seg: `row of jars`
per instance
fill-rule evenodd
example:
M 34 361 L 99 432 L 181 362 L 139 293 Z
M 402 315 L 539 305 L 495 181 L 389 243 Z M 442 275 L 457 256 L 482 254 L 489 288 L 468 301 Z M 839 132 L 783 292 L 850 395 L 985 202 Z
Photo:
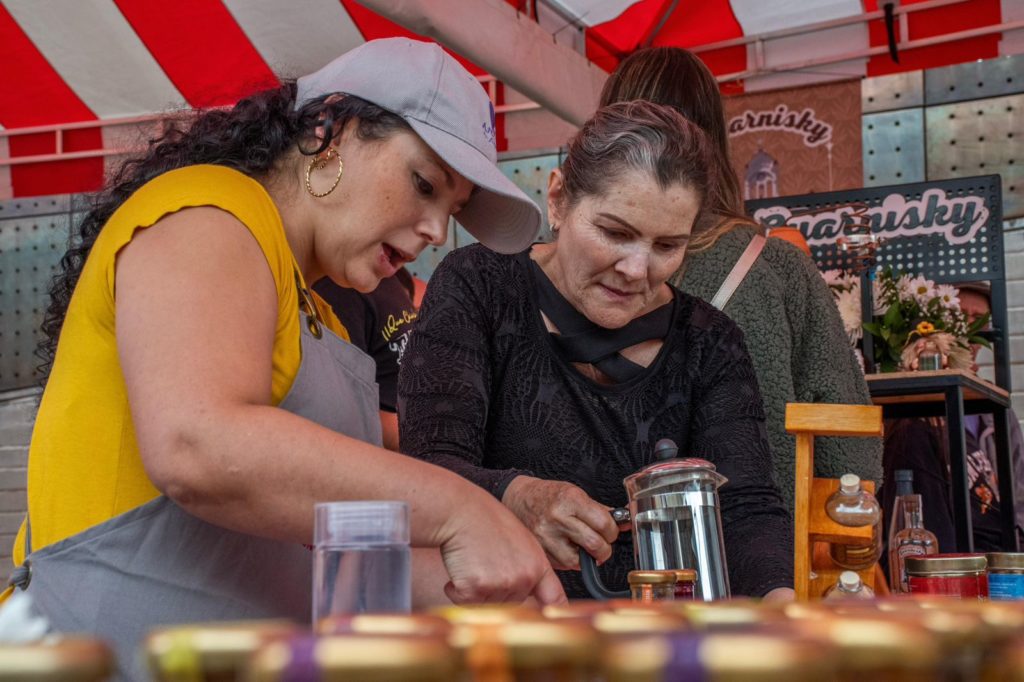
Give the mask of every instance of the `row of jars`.
M 362 615 L 325 620 L 313 635 L 281 621 L 174 627 L 153 632 L 144 646 L 154 681 L 163 682 L 308 682 L 403 680 L 474 682 L 671 682 L 697 679 L 715 681 L 888 680 L 1024 680 L 1024 606 L 1015 603 L 902 598 L 865 602 L 770 605 L 751 601 L 581 602 L 540 610 L 521 607 L 452 607 L 418 615 Z M 94 642 L 73 639 L 47 645 L 0 647 L 0 680 L 105 680 L 112 666 L 108 649 Z

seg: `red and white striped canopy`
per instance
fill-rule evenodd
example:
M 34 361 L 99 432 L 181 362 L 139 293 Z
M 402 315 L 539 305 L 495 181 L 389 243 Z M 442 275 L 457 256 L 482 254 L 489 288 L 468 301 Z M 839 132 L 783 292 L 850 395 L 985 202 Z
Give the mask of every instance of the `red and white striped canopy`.
M 3 0 L 0 4 L 0 127 L 7 130 L 0 140 L 0 163 L 0 197 L 90 191 L 102 184 L 105 158 L 88 152 L 123 147 L 103 122 L 183 108 L 225 105 L 246 94 L 315 69 L 346 50 L 373 38 L 413 34 L 353 0 Z M 887 45 L 885 22 L 877 16 L 882 0 L 504 0 L 521 13 L 516 20 L 536 21 L 562 43 L 575 44 L 591 61 L 608 71 L 624 56 L 645 45 L 675 45 L 695 49 L 717 75 L 730 78 L 722 84 L 725 92 L 758 89 L 844 76 L 871 76 L 1024 52 L 1024 0 L 899 0 L 904 9 L 920 4 L 923 9 L 901 16 L 903 49 L 898 65 L 886 53 L 866 56 L 870 49 Z M 791 28 L 861 16 L 867 19 L 798 35 L 786 35 Z M 54 133 L 13 134 L 20 130 L 82 122 L 91 125 L 63 132 L 59 144 Z M 17 159 L 58 153 L 82 156 L 57 162 L 19 163 Z M 481 26 L 481 46 L 502 40 L 502 26 Z M 953 34 L 963 39 L 939 45 L 929 43 L 934 37 Z M 744 43 L 744 36 L 760 36 L 765 39 Z M 495 4 L 502 0 L 467 0 Z M 464 61 L 475 74 L 482 70 Z

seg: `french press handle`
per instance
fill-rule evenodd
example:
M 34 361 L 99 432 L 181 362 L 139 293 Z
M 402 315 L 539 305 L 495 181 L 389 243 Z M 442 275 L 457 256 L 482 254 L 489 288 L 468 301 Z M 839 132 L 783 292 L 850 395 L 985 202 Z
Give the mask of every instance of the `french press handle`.
M 598 573 L 596 563 L 592 556 L 584 549 L 580 548 L 579 553 L 581 573 L 581 577 L 585 587 L 592 598 L 602 600 L 628 598 L 632 595 L 629 590 L 623 591 L 616 591 L 608 589 L 602 582 Z M 611 509 L 610 514 L 617 525 L 631 524 L 631 514 L 627 507 Z

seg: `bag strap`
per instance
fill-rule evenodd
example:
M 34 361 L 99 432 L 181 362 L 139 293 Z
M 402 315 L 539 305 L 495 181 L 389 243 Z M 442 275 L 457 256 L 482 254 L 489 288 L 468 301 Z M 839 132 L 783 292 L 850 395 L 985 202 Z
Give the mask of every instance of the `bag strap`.
M 712 299 L 710 304 L 722 311 L 757 259 L 766 244 L 766 237 L 762 234 L 755 234 Z

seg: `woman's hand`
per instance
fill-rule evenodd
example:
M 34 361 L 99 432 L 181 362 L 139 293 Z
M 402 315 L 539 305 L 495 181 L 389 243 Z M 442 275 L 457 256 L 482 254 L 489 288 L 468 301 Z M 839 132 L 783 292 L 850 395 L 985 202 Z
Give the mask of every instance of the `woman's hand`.
M 474 488 L 473 499 L 463 500 L 449 527 L 448 539 L 441 542 L 441 555 L 450 580 L 444 588 L 446 595 L 455 603 L 519 602 L 531 596 L 542 605 L 564 603 L 566 599 L 562 586 L 536 539 L 510 512 L 482 489 Z
M 611 543 L 617 538 L 619 531 L 609 512 L 609 508 L 593 500 L 579 487 L 566 482 L 545 480 L 526 476 L 517 476 L 506 488 L 502 501 L 536 537 L 556 569 L 580 570 L 578 548 L 583 548 L 601 564 L 611 557 Z

